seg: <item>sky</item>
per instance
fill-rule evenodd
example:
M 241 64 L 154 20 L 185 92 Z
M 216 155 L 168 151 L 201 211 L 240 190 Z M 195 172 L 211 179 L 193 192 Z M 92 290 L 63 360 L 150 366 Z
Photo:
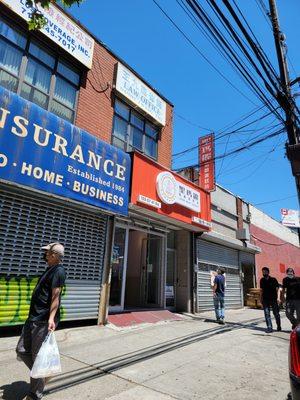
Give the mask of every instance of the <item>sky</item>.
M 176 0 L 86 0 L 79 7 L 73 6 L 69 11 L 98 38 L 142 76 L 174 105 L 174 125 L 173 154 L 197 145 L 199 137 L 212 132 L 216 133 L 216 156 L 229 152 L 244 145 L 249 140 L 265 133 L 271 133 L 277 131 L 279 121 L 272 115 L 260 120 L 238 133 L 230 133 L 239 126 L 260 118 L 268 112 L 266 108 L 259 110 L 263 103 L 254 95 L 224 58 L 220 55 L 201 32 L 191 21 Z M 267 213 L 275 219 L 280 220 L 280 208 L 299 209 L 296 188 L 289 163 L 285 155 L 286 134 L 283 133 L 260 144 L 228 157 L 216 161 L 216 173 L 217 183 Z M 299 39 L 300 35 L 300 0 L 277 0 L 281 31 L 285 33 L 288 50 L 289 71 L 291 80 L 300 75 Z M 260 0 L 235 0 L 272 64 L 278 72 L 278 67 L 273 36 L 268 19 L 259 6 Z M 197 163 L 197 149 L 182 156 L 173 157 L 173 169 Z M 167 18 L 159 8 L 157 4 L 165 11 L 194 45 L 193 47 Z M 233 125 L 255 109 L 256 112 L 238 125 Z M 300 87 L 295 85 L 293 89 L 295 94 L 300 93 Z M 206 5 L 206 0 L 199 0 L 202 5 Z M 200 53 L 206 57 L 211 64 L 206 61 Z M 218 137 L 228 133 L 222 138 Z M 267 5 L 267 0 L 262 1 Z

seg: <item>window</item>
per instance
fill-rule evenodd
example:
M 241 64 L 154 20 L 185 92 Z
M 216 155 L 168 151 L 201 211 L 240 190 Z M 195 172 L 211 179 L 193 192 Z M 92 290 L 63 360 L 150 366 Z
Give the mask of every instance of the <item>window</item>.
M 36 41 L 17 31 L 0 18 L 0 85 L 39 105 L 41 107 L 54 113 L 60 117 L 73 123 L 75 115 L 77 96 L 80 80 L 80 75 L 78 71 L 61 58 L 50 52 Z
M 112 144 L 126 151 L 130 151 L 134 149 L 137 149 L 143 153 L 157 160 L 157 148 L 159 129 L 148 121 L 141 115 L 117 99 L 115 102 L 115 109 L 113 125 Z

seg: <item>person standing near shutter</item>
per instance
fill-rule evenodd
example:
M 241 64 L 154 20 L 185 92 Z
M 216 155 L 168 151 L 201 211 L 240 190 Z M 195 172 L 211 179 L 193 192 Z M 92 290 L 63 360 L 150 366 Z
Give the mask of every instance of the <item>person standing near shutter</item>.
M 277 331 L 281 331 L 281 321 L 279 307 L 278 303 L 280 302 L 279 284 L 276 278 L 270 276 L 270 272 L 268 267 L 263 267 L 262 272 L 263 276 L 260 281 L 260 300 L 264 310 L 265 319 L 267 327 L 266 333 L 272 333 L 273 331 L 271 316 L 271 308 L 275 318 L 277 326 Z
M 225 275 L 225 269 L 221 267 L 217 269 L 217 274 L 214 279 L 213 294 L 214 305 L 216 317 L 216 321 L 221 324 L 225 323 L 224 318 L 225 320 L 225 278 L 224 273 Z
M 43 247 L 44 252 L 44 258 L 48 266 L 44 272 L 40 277 L 32 294 L 28 318 L 23 327 L 22 333 L 18 342 L 16 350 L 18 359 L 22 360 L 30 370 L 31 369 L 40 348 L 49 331 L 54 331 L 59 323 L 60 317 L 60 309 L 61 293 L 65 283 L 65 270 L 61 263 L 64 253 L 64 246 L 59 243 L 52 243 Z M 46 381 L 44 378 L 36 379 L 30 378 L 30 390 L 25 400 L 37 400 L 42 398 Z
M 300 278 L 295 276 L 294 268 L 289 267 L 286 271 L 287 276 L 283 279 L 282 286 L 281 301 L 286 301 L 286 306 L 285 308 L 286 312 L 286 316 L 290 321 L 292 325 L 293 330 L 300 322 Z M 294 316 L 296 311 L 296 317 Z

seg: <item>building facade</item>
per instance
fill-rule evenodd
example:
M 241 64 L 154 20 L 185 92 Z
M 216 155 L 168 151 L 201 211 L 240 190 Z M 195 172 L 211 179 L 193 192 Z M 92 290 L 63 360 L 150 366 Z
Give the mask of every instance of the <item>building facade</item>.
M 226 280 L 226 308 L 239 308 L 243 307 L 246 294 L 251 287 L 255 287 L 255 255 L 260 252 L 260 248 L 250 242 L 250 216 L 249 205 L 241 199 L 227 190 L 217 184 L 216 191 L 211 193 L 212 213 L 212 231 L 198 235 L 195 246 L 195 291 L 194 295 L 196 312 L 211 310 L 213 309 L 212 285 L 214 274 L 219 266 L 225 268 Z
M 211 228 L 210 194 L 157 162 L 139 153 L 133 153 L 131 194 L 128 218 L 117 217 L 117 232 L 121 241 L 117 243 L 115 238 L 115 250 L 117 257 L 114 264 L 111 283 L 110 310 L 121 311 L 125 309 L 140 308 L 166 308 L 173 310 L 190 312 L 193 310 L 191 301 L 192 297 L 191 287 L 192 267 L 193 235 L 198 232 L 208 232 Z
M 294 268 L 296 275 L 300 276 L 300 255 L 299 238 L 298 233 L 280 223 L 253 206 L 250 206 L 251 218 L 251 223 L 250 230 L 252 243 L 260 247 L 261 249 L 261 253 L 256 255 L 256 271 L 257 283 L 262 275 L 261 269 L 265 266 L 269 267 L 271 275 L 277 278 L 280 284 L 286 275 L 286 269 L 290 267 Z
M 62 300 L 63 320 L 94 319 L 104 323 L 108 312 L 119 312 L 125 309 L 150 307 L 191 310 L 192 252 L 192 234 L 210 230 L 210 195 L 171 172 L 173 105 L 128 65 L 63 10 L 54 4 L 44 11 L 48 25 L 40 31 L 29 32 L 27 26 L 30 11 L 23 0 L 0 0 L 0 193 L 1 197 L 0 236 L 0 326 L 23 323 L 27 316 L 31 292 L 45 264 L 40 256 L 40 247 L 46 243 L 60 241 L 67 247 L 64 262 L 67 273 L 67 281 Z

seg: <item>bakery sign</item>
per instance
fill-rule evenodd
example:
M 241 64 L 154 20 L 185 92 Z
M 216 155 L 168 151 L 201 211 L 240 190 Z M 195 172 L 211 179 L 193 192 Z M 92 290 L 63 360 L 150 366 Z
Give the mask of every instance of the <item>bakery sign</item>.
M 169 205 L 176 204 L 180 205 L 191 210 L 199 213 L 201 208 L 200 205 L 200 192 L 195 190 L 191 187 L 183 183 L 178 181 L 172 173 L 167 171 L 163 171 L 157 175 L 156 183 L 156 187 L 157 193 L 162 202 Z
M 118 92 L 145 113 L 151 117 L 162 126 L 165 126 L 166 122 L 166 102 L 160 97 L 143 82 L 134 74 L 130 70 L 120 63 L 118 63 L 117 67 L 117 71 L 115 88 L 117 92 Z
M 49 4 L 49 8 L 42 8 L 36 3 L 36 9 L 42 13 L 46 19 L 47 23 L 40 31 L 59 46 L 70 54 L 89 69 L 91 68 L 92 64 L 94 45 L 94 39 L 82 29 L 70 18 L 52 3 Z M 27 21 L 29 21 L 32 13 L 34 9 L 28 5 L 26 0 L 0 0 L 4 4 L 21 17 Z

